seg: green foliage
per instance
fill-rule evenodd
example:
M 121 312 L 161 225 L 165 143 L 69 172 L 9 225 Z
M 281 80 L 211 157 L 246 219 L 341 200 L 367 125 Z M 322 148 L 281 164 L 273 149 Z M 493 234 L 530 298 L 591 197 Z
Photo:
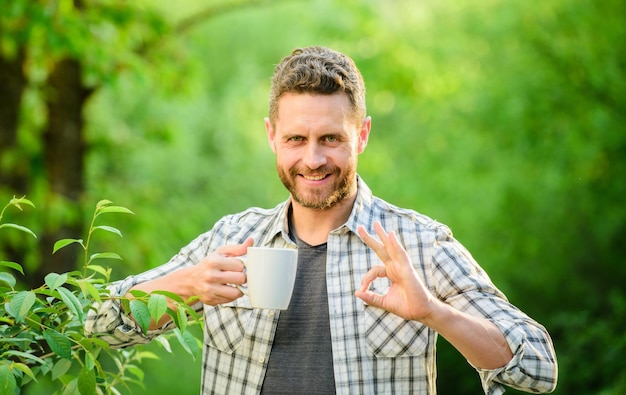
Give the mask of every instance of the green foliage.
M 73 103 L 82 102 L 102 86 L 115 83 L 120 76 L 130 74 L 139 79 L 161 78 L 167 71 L 151 67 L 153 53 L 158 51 L 158 43 L 170 27 L 161 14 L 154 12 L 153 8 L 117 0 L 75 1 L 12 0 L 2 6 L 0 17 L 0 67 L 10 82 L 24 80 L 23 84 L 7 82 L 1 84 L 15 96 L 3 94 L 0 103 L 3 127 L 6 118 L 19 119 L 19 124 L 14 128 L 7 126 L 1 132 L 5 138 L 0 138 L 0 194 L 28 194 L 33 200 L 41 202 L 42 213 L 24 220 L 24 225 L 40 236 L 36 249 L 32 247 L 34 242 L 11 235 L 4 236 L 1 247 L 20 257 L 19 261 L 30 270 L 21 281 L 32 284 L 40 281 L 45 271 L 43 267 L 63 259 L 68 263 L 61 269 L 54 265 L 56 271 L 67 271 L 75 262 L 64 258 L 75 253 L 72 248 L 54 256 L 47 257 L 48 243 L 65 236 L 64 231 L 71 229 L 67 234 L 80 234 L 79 224 L 83 223 L 83 214 L 92 209 L 77 203 L 78 197 L 82 195 L 82 146 L 87 150 L 94 141 L 84 141 L 81 116 L 69 123 L 68 134 L 58 138 L 52 137 L 53 124 L 66 125 L 72 111 L 61 105 L 66 111 L 53 108 L 62 98 L 80 98 Z M 62 163 L 74 163 L 77 176 L 65 177 L 57 173 L 61 182 L 53 182 L 51 174 L 57 167 L 46 162 L 56 155 L 51 155 L 44 136 L 53 141 L 81 141 L 78 145 L 63 152 L 67 156 L 59 158 Z M 68 68 L 74 70 L 79 83 L 69 86 Z M 13 62 L 19 63 L 13 69 L 2 67 Z
M 355 57 L 368 85 L 368 107 L 374 121 L 370 142 L 359 163 L 360 172 L 376 194 L 399 205 L 414 208 L 449 225 L 514 303 L 547 326 L 554 339 L 560 365 L 560 380 L 555 394 L 624 394 L 626 379 L 619 356 L 626 352 L 624 300 L 626 216 L 626 162 L 624 28 L 625 2 L 616 0 L 476 1 L 416 1 L 326 0 L 273 2 L 262 7 L 239 7 L 233 12 L 217 14 L 181 34 L 174 26 L 207 7 L 246 3 L 226 0 L 209 5 L 189 0 L 172 5 L 148 0 L 131 3 L 112 1 L 84 2 L 91 9 L 82 14 L 67 2 L 55 9 L 43 2 L 20 0 L 10 2 L 0 15 L 0 51 L 10 56 L 21 43 L 27 43 L 32 57 L 25 68 L 31 82 L 24 98 L 20 131 L 22 150 L 0 158 L 4 164 L 11 159 L 30 171 L 29 196 L 52 203 L 47 220 L 55 225 L 76 214 L 75 207 L 41 192 L 40 129 L 47 120 L 40 101 L 48 91 L 42 84 L 51 66 L 62 54 L 73 53 L 86 61 L 85 81 L 99 88 L 84 110 L 89 151 L 86 161 L 88 187 L 84 199 L 91 202 L 102 196 L 129 203 L 139 215 L 131 223 L 112 216 L 108 225 L 134 234 L 130 244 L 103 228 L 89 243 L 93 251 L 118 251 L 125 259 L 106 259 L 113 270 L 101 268 L 100 277 L 122 277 L 159 265 L 224 214 L 255 206 L 268 207 L 287 197 L 274 172 L 274 159 L 267 146 L 262 119 L 267 113 L 266 97 L 273 65 L 294 47 L 312 44 L 332 46 Z M 439 393 L 474 394 L 481 392 L 476 374 L 454 350 L 438 347 Z M 165 361 L 147 361 L 156 374 L 146 375 L 147 393 L 198 393 L 199 367 L 191 362 L 183 370 L 197 376 L 171 388 Z M 2 237 L 28 246 L 40 241 L 11 226 L 4 226 Z M 20 277 L 0 271 L 1 283 L 18 288 Z M 15 380 L 6 364 L 0 364 L 1 381 Z M 36 216 L 24 220 L 41 237 Z M 159 44 L 144 52 L 135 49 L 156 40 Z M 18 274 L 23 267 L 14 263 L 4 267 Z M 38 264 L 34 258 L 24 263 L 25 270 Z M 164 350 L 159 344 L 148 346 L 156 354 Z M 85 248 L 76 238 L 67 247 Z M 155 299 L 153 311 L 163 310 Z
M 16 55 L 19 48 L 24 46 L 29 48 L 31 59 L 29 72 L 39 75 L 39 81 L 55 62 L 67 56 L 84 59 L 86 67 L 86 80 L 92 85 L 99 84 L 115 76 L 118 70 L 135 68 L 146 60 L 143 53 L 133 51 L 157 39 L 168 27 L 161 18 L 149 8 L 143 8 L 134 4 L 110 0 L 100 1 L 88 1 L 77 3 L 69 1 L 56 2 L 16 0 L 3 7 L 3 12 L 0 16 L 0 31 L 5 32 L 0 38 L 0 53 L 10 58 Z
M 101 200 L 96 206 L 86 239 L 62 239 L 55 244 L 54 252 L 71 244 L 79 244 L 84 250 L 83 270 L 64 273 L 49 273 L 45 278 L 45 284 L 35 289 L 27 290 L 16 290 L 17 279 L 10 273 L 2 271 L 0 278 L 0 299 L 2 303 L 0 310 L 0 393 L 5 394 L 20 393 L 20 388 L 31 382 L 44 378 L 52 382 L 46 387 L 47 393 L 118 394 L 121 388 L 128 389 L 130 384 L 141 384 L 144 374 L 138 364 L 144 359 L 157 356 L 138 347 L 123 351 L 112 350 L 102 339 L 85 337 L 83 330 L 87 313 L 94 303 L 110 299 L 111 295 L 105 286 L 110 280 L 111 269 L 96 263 L 108 259 L 122 259 L 119 255 L 109 252 L 92 253 L 90 246 L 94 232 L 103 231 L 122 236 L 120 229 L 107 225 L 97 225 L 96 221 L 103 214 L 112 213 L 133 214 L 127 208 L 113 205 L 111 201 Z M 191 353 L 197 352 L 197 341 L 187 330 L 187 314 L 194 318 L 194 322 L 200 322 L 197 313 L 179 297 L 165 292 L 149 294 L 133 290 L 132 299 L 120 298 L 121 303 L 129 309 L 144 332 L 147 332 L 151 320 L 158 320 L 165 314 L 172 315 L 178 327 L 171 336 L 176 336 L 185 350 Z M 20 209 L 23 204 L 34 206 L 30 200 L 23 198 L 12 198 L 0 213 L 0 228 L 13 228 L 34 236 L 33 232 L 22 226 L 11 223 L 2 223 L 3 214 L 11 206 Z M 24 273 L 22 266 L 14 262 L 0 261 L 0 266 Z M 172 299 L 177 306 L 176 312 L 167 307 L 167 298 Z M 165 336 L 159 342 L 170 348 Z
M 32 207 L 35 207 L 33 203 L 29 200 L 24 197 L 20 198 L 15 198 L 15 197 L 10 200 L 8 204 L 3 207 L 2 211 L 0 211 L 0 229 L 5 228 L 13 228 L 27 233 L 31 235 L 36 238 L 37 236 L 29 229 L 23 226 L 11 223 L 1 223 L 5 212 L 8 208 L 12 206 L 20 210 L 22 210 L 21 204 L 26 204 Z
M 128 270 L 128 274 L 160 264 L 224 214 L 252 206 L 269 207 L 287 196 L 275 175 L 272 156 L 265 142 L 262 119 L 267 113 L 266 97 L 273 65 L 294 47 L 312 44 L 329 45 L 352 55 L 364 74 L 368 88 L 368 111 L 374 120 L 369 145 L 359 161 L 360 173 L 378 195 L 399 205 L 414 208 L 449 225 L 510 299 L 547 327 L 554 339 L 560 366 L 560 381 L 555 393 L 622 393 L 625 379 L 622 367 L 611 355 L 624 353 L 624 315 L 620 308 L 626 280 L 624 261 L 626 169 L 625 88 L 624 2 L 583 0 L 513 1 L 406 1 L 382 2 L 357 0 L 296 2 L 274 7 L 246 9 L 210 20 L 175 41 L 185 60 L 171 64 L 189 79 L 164 80 L 182 83 L 177 95 L 156 92 L 164 87 L 130 79 L 102 91 L 89 113 L 93 134 L 115 130 L 108 151 L 91 158 L 90 178 L 100 180 L 112 171 L 116 176 L 93 185 L 91 194 L 129 199 L 145 213 L 136 225 L 133 262 L 143 262 Z M 472 395 L 481 391 L 476 374 L 454 350 L 439 347 L 439 392 Z M 163 139 L 147 138 L 144 130 L 160 131 Z

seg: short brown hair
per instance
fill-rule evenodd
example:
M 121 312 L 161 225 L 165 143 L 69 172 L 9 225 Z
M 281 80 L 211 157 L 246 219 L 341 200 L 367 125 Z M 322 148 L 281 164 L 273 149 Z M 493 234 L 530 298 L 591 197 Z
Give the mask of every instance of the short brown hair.
M 283 94 L 289 92 L 329 95 L 339 92 L 346 93 L 352 105 L 352 115 L 357 122 L 364 119 L 366 114 L 365 93 L 365 85 L 361 73 L 351 58 L 339 52 L 321 46 L 312 46 L 303 48 L 297 48 L 288 56 L 282 59 L 275 69 L 271 82 L 269 101 L 269 116 L 272 123 L 276 120 L 278 109 L 278 101 Z

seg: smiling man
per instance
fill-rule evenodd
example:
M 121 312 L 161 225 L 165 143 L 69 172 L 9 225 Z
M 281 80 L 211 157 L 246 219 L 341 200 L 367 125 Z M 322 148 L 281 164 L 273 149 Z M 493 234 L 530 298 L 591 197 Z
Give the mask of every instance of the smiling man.
M 508 302 L 477 263 L 446 226 L 412 210 L 400 208 L 375 197 L 357 173 L 358 156 L 365 150 L 372 125 L 365 108 L 365 86 L 358 68 L 348 56 L 327 48 L 311 47 L 296 50 L 279 63 L 272 79 L 269 116 L 265 121 L 268 142 L 276 157 L 277 173 L 291 196 L 273 209 L 252 208 L 220 219 L 211 230 L 199 236 L 165 265 L 111 285 L 112 296 L 126 296 L 130 289 L 171 291 L 185 298 L 198 296 L 205 320 L 202 394 L 401 393 L 436 394 L 435 345 L 439 334 L 453 344 L 478 371 L 485 394 L 501 394 L 505 385 L 531 392 L 550 392 L 556 387 L 557 363 L 550 336 L 542 326 Z M 287 311 L 252 309 L 248 298 L 232 285 L 246 283 L 243 264 L 238 258 L 252 245 L 299 249 L 295 291 Z M 174 326 L 167 319 L 154 323 L 146 334 L 114 299 L 101 304 L 88 317 L 86 331 L 120 347 L 147 342 Z
M 365 148 L 370 130 L 370 118 L 360 118 L 356 122 L 349 97 L 344 94 L 316 94 L 284 92 L 276 104 L 279 108 L 275 113 L 275 119 L 266 119 L 265 124 L 270 145 L 276 155 L 277 171 L 280 178 L 291 195 L 293 213 L 292 218 L 293 224 L 305 242 L 314 245 L 326 242 L 329 231 L 341 225 L 348 217 L 357 192 L 357 157 Z

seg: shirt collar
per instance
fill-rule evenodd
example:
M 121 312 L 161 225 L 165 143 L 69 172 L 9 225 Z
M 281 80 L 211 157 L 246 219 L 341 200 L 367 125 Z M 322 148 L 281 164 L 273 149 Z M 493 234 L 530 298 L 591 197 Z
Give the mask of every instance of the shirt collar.
M 284 243 L 296 245 L 289 235 L 289 214 L 291 206 L 291 198 L 290 198 L 278 205 L 275 209 L 276 214 L 272 220 L 268 228 L 268 238 L 266 242 L 267 246 L 275 245 L 275 238 L 282 238 Z
M 357 194 L 351 213 L 345 224 L 338 229 L 346 229 L 358 235 L 357 229 L 359 225 L 365 225 L 367 230 L 368 226 L 364 221 L 363 213 L 370 213 L 373 203 L 373 195 L 370 189 L 360 176 L 357 176 L 357 188 L 358 186 Z

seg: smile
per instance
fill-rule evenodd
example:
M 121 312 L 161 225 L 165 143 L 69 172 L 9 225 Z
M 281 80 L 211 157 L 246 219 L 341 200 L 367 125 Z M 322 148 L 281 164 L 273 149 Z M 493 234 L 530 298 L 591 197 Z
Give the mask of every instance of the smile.
M 318 181 L 323 179 L 327 177 L 327 175 L 301 175 L 306 179 L 312 181 Z

